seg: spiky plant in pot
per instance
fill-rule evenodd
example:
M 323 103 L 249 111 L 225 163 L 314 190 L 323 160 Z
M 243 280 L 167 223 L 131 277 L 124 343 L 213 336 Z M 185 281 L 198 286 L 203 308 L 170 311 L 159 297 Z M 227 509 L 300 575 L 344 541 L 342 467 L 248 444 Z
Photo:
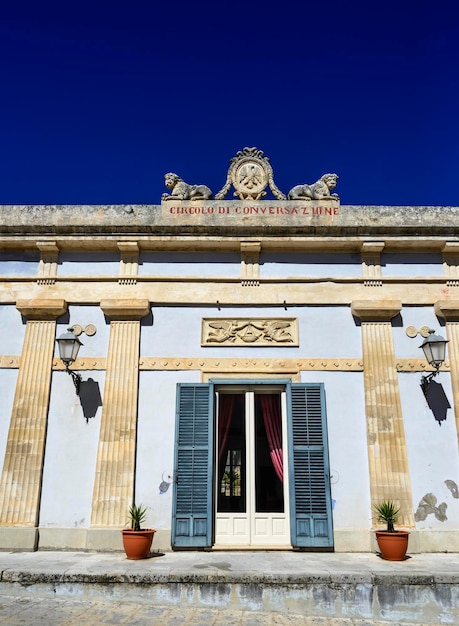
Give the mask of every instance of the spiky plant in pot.
M 145 521 L 147 514 L 147 507 L 143 507 L 142 505 L 138 505 L 132 504 L 129 508 L 129 517 L 131 528 L 135 531 L 140 531 L 142 523 Z
M 378 522 L 385 523 L 387 524 L 387 528 L 386 532 L 394 533 L 395 532 L 394 524 L 397 522 L 400 511 L 400 507 L 398 507 L 392 500 L 388 500 L 374 506 L 377 516 Z

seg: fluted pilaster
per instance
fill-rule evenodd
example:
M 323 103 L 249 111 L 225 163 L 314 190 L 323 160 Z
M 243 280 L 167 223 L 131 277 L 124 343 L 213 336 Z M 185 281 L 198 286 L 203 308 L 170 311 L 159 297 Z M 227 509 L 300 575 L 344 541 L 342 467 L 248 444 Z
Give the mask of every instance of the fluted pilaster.
M 140 318 L 149 313 L 149 301 L 106 301 L 100 304 L 104 312 L 111 317 L 110 332 L 100 437 L 96 465 L 91 522 L 91 526 L 122 526 L 126 523 L 128 507 L 132 503 L 134 495 L 138 391 L 138 382 L 140 339 Z M 130 318 L 120 321 L 119 317 Z
M 37 526 L 38 522 L 49 400 L 56 321 L 52 320 L 29 319 L 27 323 L 17 382 L 0 486 L 0 524 L 4 526 Z M 56 318 L 65 312 L 66 306 L 63 301 L 42 300 L 17 302 L 17 307 L 21 313 L 32 318 Z
M 435 311 L 436 315 L 446 320 L 446 334 L 449 341 L 448 348 L 451 376 L 451 381 L 453 396 L 454 409 L 456 424 L 456 430 L 458 438 L 458 446 L 459 444 L 459 301 L 439 301 L 435 303 Z
M 401 511 L 399 523 L 404 526 L 414 526 L 413 505 L 403 420 L 390 319 L 401 311 L 401 303 L 389 301 L 380 302 L 356 302 L 352 304 L 352 313 L 361 318 L 366 413 L 367 421 L 367 435 L 371 498 L 373 504 L 389 499 L 394 500 L 399 504 Z

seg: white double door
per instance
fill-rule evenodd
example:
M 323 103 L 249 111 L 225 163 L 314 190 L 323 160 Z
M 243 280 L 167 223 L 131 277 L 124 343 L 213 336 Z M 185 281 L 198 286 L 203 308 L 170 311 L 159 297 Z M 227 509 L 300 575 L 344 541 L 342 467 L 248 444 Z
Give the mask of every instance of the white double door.
M 285 392 L 278 388 L 271 389 L 259 386 L 236 388 L 220 388 L 217 393 L 217 430 L 215 455 L 216 491 L 215 546 L 253 547 L 286 547 L 291 545 L 290 532 L 286 406 Z

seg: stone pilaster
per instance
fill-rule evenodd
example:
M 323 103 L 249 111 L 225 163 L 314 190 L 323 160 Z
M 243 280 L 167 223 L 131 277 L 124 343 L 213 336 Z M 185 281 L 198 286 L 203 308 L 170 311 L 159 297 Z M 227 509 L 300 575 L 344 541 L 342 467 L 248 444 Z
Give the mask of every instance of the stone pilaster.
M 20 313 L 28 318 L 19 369 L 2 473 L 0 483 L 0 522 L 1 526 L 36 527 L 38 522 L 42 476 L 45 446 L 56 323 L 56 319 L 66 311 L 66 304 L 64 300 L 38 300 L 18 301 L 16 306 Z
M 459 444 L 459 300 L 449 301 L 437 301 L 434 306 L 436 315 L 446 320 L 446 334 L 449 341 L 448 346 L 448 351 L 450 366 L 451 378 L 456 426 L 458 437 L 458 446 Z
M 261 248 L 261 243 L 254 241 L 252 242 L 241 242 L 241 282 L 242 286 L 259 286 L 259 259 Z
M 119 280 L 119 284 L 128 285 L 133 285 L 137 283 L 139 252 L 139 248 L 137 242 L 131 241 L 125 241 L 117 243 L 121 255 L 120 266 L 120 272 L 121 276 Z
M 105 300 L 100 305 L 103 311 L 111 320 L 102 416 L 93 495 L 91 525 L 99 527 L 124 526 L 126 522 L 128 509 L 134 497 L 136 445 L 140 338 L 140 319 L 150 312 L 149 300 Z
M 37 283 L 41 285 L 51 285 L 55 284 L 57 273 L 57 268 L 59 249 L 56 242 L 52 241 L 38 241 L 37 246 L 41 253 Z
M 401 510 L 399 524 L 408 527 L 414 527 L 413 506 L 405 437 L 392 335 L 391 320 L 401 311 L 401 301 L 354 301 L 352 305 L 352 314 L 361 318 L 367 434 L 371 497 L 372 505 L 390 499 L 398 503 Z
M 450 241 L 445 243 L 442 251 L 444 272 L 448 278 L 447 286 L 451 287 L 455 287 L 459 286 L 459 243 Z
M 382 286 L 381 275 L 382 277 L 381 266 L 381 253 L 384 248 L 384 242 L 374 241 L 363 242 L 361 247 L 362 269 L 363 275 L 365 279 L 364 284 L 366 286 Z

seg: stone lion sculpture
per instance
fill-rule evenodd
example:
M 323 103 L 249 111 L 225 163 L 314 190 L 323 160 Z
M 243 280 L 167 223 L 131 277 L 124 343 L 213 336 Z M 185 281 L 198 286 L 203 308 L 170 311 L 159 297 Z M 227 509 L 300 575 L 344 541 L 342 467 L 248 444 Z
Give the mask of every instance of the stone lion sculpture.
M 165 176 L 165 186 L 171 190 L 171 194 L 165 193 L 162 196 L 162 200 L 205 200 L 212 199 L 212 192 L 206 185 L 190 185 L 185 182 L 175 173 L 167 173 Z
M 311 185 L 306 184 L 293 187 L 288 194 L 288 200 L 329 200 L 331 199 L 338 200 L 339 196 L 335 193 L 331 194 L 330 190 L 335 188 L 338 180 L 338 175 L 334 174 L 324 174 L 318 181 Z

